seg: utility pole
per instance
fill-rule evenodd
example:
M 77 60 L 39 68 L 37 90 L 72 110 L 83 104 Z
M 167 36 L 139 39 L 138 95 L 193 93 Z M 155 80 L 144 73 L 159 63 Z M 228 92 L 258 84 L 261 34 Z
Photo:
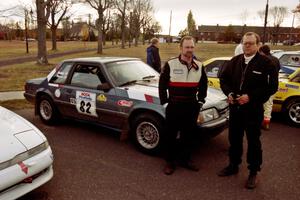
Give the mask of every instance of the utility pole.
M 266 30 L 267 22 L 268 14 L 269 0 L 267 0 L 267 2 L 265 12 L 264 28 L 263 31 L 263 39 L 262 43 L 265 44 L 266 38 Z
M 26 53 L 29 53 L 28 40 L 28 11 L 25 7 L 24 11 L 25 15 L 25 34 L 26 48 Z
M 171 31 L 172 17 L 172 11 L 171 9 L 170 16 L 170 21 L 169 28 L 169 32 L 168 45 L 171 41 Z

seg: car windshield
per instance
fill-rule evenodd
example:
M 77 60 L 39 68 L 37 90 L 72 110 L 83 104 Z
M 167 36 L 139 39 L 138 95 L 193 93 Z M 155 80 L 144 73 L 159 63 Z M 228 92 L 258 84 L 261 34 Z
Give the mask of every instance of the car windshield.
M 109 75 L 110 75 L 117 86 L 122 86 L 140 81 L 158 78 L 159 74 L 153 69 L 142 61 L 122 61 L 118 62 L 115 62 L 106 64 Z

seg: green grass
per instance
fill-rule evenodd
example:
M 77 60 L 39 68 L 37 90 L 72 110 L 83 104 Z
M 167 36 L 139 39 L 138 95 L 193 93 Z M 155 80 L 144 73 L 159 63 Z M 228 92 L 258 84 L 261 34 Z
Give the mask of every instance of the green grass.
M 24 84 L 26 80 L 39 77 L 44 77 L 53 69 L 55 65 L 63 60 L 71 58 L 82 57 L 109 56 L 117 56 L 136 57 L 140 58 L 144 61 L 146 61 L 146 51 L 147 45 L 139 45 L 141 46 L 129 48 L 127 46 L 126 49 L 115 48 L 105 49 L 103 55 L 96 54 L 96 52 L 88 52 L 80 53 L 59 57 L 60 58 L 49 59 L 50 64 L 46 66 L 42 66 L 38 65 L 34 62 L 29 62 L 18 64 L 2 67 L 0 67 L 0 91 L 24 90 Z M 232 44 L 217 44 L 197 43 L 195 50 L 195 55 L 202 61 L 206 60 L 213 57 L 232 56 L 236 45 Z M 174 57 L 179 55 L 179 49 L 178 44 L 160 44 L 160 53 L 162 61 L 167 61 L 169 58 Z M 279 46 L 271 46 L 272 49 L 293 50 L 299 49 L 299 47 Z M 70 46 L 66 45 L 65 49 L 73 47 Z M 6 52 L 1 51 L 0 55 Z
M 24 99 L 25 100 L 14 100 L 4 101 L 0 101 L 0 106 L 2 106 L 10 110 L 14 110 L 27 109 L 34 108 L 34 105 L 29 103 L 29 102 Z

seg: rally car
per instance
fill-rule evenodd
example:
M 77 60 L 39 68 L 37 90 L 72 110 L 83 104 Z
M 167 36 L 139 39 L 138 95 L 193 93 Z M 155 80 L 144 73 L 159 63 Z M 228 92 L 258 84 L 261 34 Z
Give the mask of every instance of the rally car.
M 53 176 L 53 168 L 52 170 L 53 157 L 51 149 L 46 138 L 36 127 L 26 120 L 18 115 L 0 106 L 0 200 L 9 200 L 18 198 L 40 186 L 49 181 Z
M 281 69 L 284 73 L 291 74 L 297 69 L 300 68 L 300 51 L 277 51 L 279 52 L 274 52 L 272 55 L 278 58 L 280 62 L 281 66 Z
M 285 116 L 289 123 L 298 126 L 300 125 L 300 82 L 299 84 L 300 78 L 300 67 L 295 72 L 290 75 L 284 73 L 280 73 L 279 78 L 279 85 L 278 90 L 275 95 L 273 102 L 274 103 L 272 112 L 282 112 Z M 203 64 L 208 77 L 208 82 L 211 87 L 220 88 L 219 78 L 218 78 L 222 70 L 222 69 L 231 58 L 232 57 L 221 57 L 217 58 L 213 58 L 206 61 Z
M 160 103 L 158 95 L 158 84 L 159 74 L 149 66 L 139 59 L 133 58 L 107 57 L 95 57 L 93 58 L 80 58 L 63 61 L 45 78 L 33 79 L 26 82 L 24 94 L 27 100 L 35 103 L 35 109 L 42 121 L 48 124 L 52 124 L 61 117 L 73 118 L 91 122 L 115 129 L 121 131 L 121 137 L 128 135 L 132 137 L 139 148 L 145 152 L 149 153 L 153 153 L 159 150 L 163 143 L 163 128 L 165 117 L 165 109 Z M 218 134 L 227 126 L 228 116 L 228 104 L 224 95 L 219 91 L 214 89 L 210 89 L 203 109 L 199 114 L 198 121 L 200 132 L 212 136 Z

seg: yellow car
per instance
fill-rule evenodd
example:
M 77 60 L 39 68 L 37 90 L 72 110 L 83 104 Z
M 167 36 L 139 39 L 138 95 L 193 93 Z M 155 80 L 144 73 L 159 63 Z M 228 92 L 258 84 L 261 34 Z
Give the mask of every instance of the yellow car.
M 275 95 L 273 102 L 274 103 L 272 112 L 282 112 L 290 123 L 297 126 L 300 126 L 300 68 L 290 75 L 282 74 L 279 75 L 279 85 L 278 90 Z M 203 62 L 204 67 L 208 77 L 208 83 L 210 87 L 220 88 L 219 75 L 221 70 L 232 57 L 219 57 L 217 58 L 213 58 Z

